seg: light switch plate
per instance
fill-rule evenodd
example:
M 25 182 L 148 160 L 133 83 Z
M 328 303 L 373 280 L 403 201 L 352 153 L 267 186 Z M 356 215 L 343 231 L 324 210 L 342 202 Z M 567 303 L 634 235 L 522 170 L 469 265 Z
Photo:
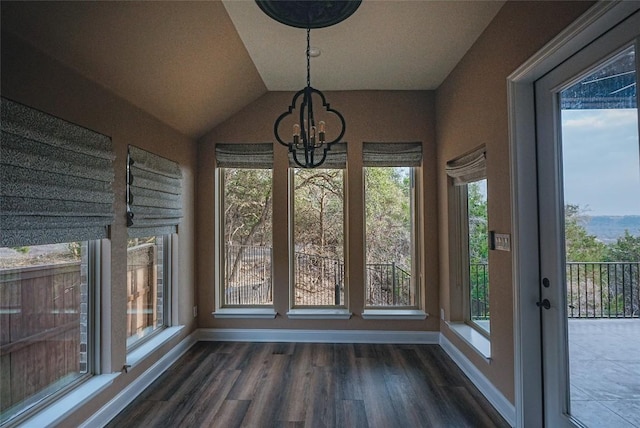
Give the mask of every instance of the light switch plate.
M 494 246 L 495 250 L 504 251 L 510 251 L 511 247 L 510 246 L 510 234 L 507 234 L 495 233 L 493 238 L 494 242 Z

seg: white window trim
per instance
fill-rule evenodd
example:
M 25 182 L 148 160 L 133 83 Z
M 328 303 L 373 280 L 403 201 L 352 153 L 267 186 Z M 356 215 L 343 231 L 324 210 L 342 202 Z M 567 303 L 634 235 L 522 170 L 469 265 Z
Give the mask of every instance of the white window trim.
M 185 328 L 185 326 L 176 326 L 172 327 L 166 327 L 152 336 L 141 344 L 137 346 L 127 354 L 126 361 L 127 369 L 133 368 L 135 367 L 167 342 L 178 336 Z
M 362 319 L 379 320 L 388 320 L 392 319 L 403 320 L 424 320 L 430 315 L 421 309 L 399 309 L 396 307 L 391 307 L 388 309 L 365 309 L 362 314 Z
M 489 339 L 478 331 L 478 329 L 462 322 L 446 322 L 446 324 L 449 328 L 452 331 L 461 339 L 466 343 L 489 363 L 491 362 L 491 343 Z
M 277 315 L 277 313 L 272 306 L 269 306 L 264 308 L 254 307 L 235 307 L 215 308 L 217 309 L 211 313 L 214 318 L 243 319 L 274 319 Z
M 470 283 L 468 242 L 469 238 L 468 209 L 468 184 L 486 178 L 486 173 L 480 174 L 485 167 L 484 162 L 477 162 L 477 171 L 472 168 L 465 171 L 465 176 L 471 177 L 468 183 L 460 184 L 464 176 L 453 177 L 449 175 L 449 213 L 452 220 L 449 233 L 450 243 L 450 265 L 452 296 L 450 301 L 452 317 L 450 321 L 446 321 L 446 325 L 463 341 L 472 349 L 488 361 L 491 357 L 491 348 L 490 333 L 471 320 L 470 307 Z M 468 158 L 478 158 L 485 149 L 481 148 L 474 153 L 466 156 Z M 484 176 L 485 178 L 478 178 L 479 174 Z M 453 184 L 457 179 L 457 185 Z
M 348 309 L 344 308 L 329 309 L 315 308 L 302 308 L 290 309 L 286 314 L 289 319 L 341 319 L 345 320 L 351 318 L 352 314 Z
M 66 394 L 62 397 L 35 414 L 21 423 L 20 426 L 29 427 L 37 427 L 54 426 L 64 421 L 64 419 L 85 405 L 97 395 L 111 385 L 120 374 L 120 372 L 93 376 L 83 383 Z

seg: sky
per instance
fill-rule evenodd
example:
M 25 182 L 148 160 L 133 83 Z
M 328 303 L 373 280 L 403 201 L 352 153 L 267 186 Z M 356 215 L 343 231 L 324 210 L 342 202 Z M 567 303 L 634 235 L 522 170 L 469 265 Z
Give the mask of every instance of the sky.
M 584 214 L 592 216 L 607 215 L 615 216 L 624 215 L 640 215 L 640 158 L 638 132 L 638 109 L 609 109 L 607 110 L 562 110 L 562 140 L 565 204 L 576 204 L 584 209 Z

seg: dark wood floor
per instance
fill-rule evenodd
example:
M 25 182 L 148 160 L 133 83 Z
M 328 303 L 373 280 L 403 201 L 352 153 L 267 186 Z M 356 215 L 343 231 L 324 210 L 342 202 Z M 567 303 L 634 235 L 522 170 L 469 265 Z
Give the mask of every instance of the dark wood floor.
M 109 427 L 378 427 L 386 428 L 397 427 L 508 427 L 506 423 L 438 345 L 376 345 L 354 344 L 260 343 L 199 342 L 110 423 Z

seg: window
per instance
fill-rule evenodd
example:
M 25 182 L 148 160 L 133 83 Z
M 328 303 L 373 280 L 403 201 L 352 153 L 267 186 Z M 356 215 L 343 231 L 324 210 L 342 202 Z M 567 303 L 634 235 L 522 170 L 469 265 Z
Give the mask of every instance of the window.
M 92 243 L 86 241 L 44 245 L 9 247 L 0 248 L 0 359 L 2 367 L 0 374 L 0 424 L 35 405 L 52 394 L 74 385 L 92 373 L 92 331 L 94 286 L 92 261 L 94 256 Z
M 272 237 L 273 145 L 269 143 L 263 144 L 216 144 L 217 185 L 216 190 L 216 248 L 218 268 L 216 304 L 216 316 L 223 317 L 233 313 L 241 313 L 247 315 L 250 311 L 254 317 L 261 306 L 270 317 L 276 316 L 273 310 L 266 307 L 273 307 L 272 276 Z
M 416 235 L 418 220 L 418 204 L 416 198 L 417 177 L 421 160 L 422 148 L 420 144 L 399 144 L 365 143 L 363 147 L 364 169 L 365 225 L 366 272 L 365 307 L 370 308 L 417 308 L 419 304 L 419 294 L 418 249 Z
M 453 224 L 457 231 L 452 242 L 452 260 L 455 267 L 452 276 L 462 286 L 463 292 L 459 308 L 452 308 L 453 312 L 463 313 L 462 320 L 482 334 L 488 337 L 490 332 L 489 277 L 488 250 L 488 230 L 486 160 L 485 149 L 481 149 L 448 163 L 446 170 L 452 181 L 452 218 L 456 219 Z
M 127 349 L 156 332 L 169 324 L 169 308 L 170 276 L 166 270 L 170 263 L 170 236 L 166 235 L 138 238 L 132 238 L 128 239 L 127 259 Z
M 272 286 L 272 169 L 222 168 L 219 175 L 223 195 L 220 213 L 222 217 L 224 239 L 222 244 L 223 250 L 222 262 L 223 266 L 222 291 L 223 307 L 238 306 L 273 305 Z
M 1 102 L 2 153 L 0 157 L 0 220 L 2 227 L 0 246 L 0 423 L 19 421 L 49 402 L 55 396 L 73 387 L 93 374 L 97 356 L 92 349 L 98 338 L 93 322 L 97 317 L 94 299 L 98 294 L 99 240 L 107 237 L 107 229 L 113 220 L 113 153 L 110 138 L 3 98 Z
M 344 170 L 323 168 L 305 169 L 294 168 L 292 172 L 293 206 L 293 297 L 293 307 L 346 307 L 345 301 L 344 212 Z
M 129 238 L 127 248 L 127 351 L 131 350 L 148 339 L 152 334 L 171 324 L 170 319 L 171 272 L 175 267 L 176 260 L 171 257 L 171 248 L 172 240 L 177 238 L 178 226 L 182 216 L 181 201 L 182 177 L 179 164 L 134 146 L 129 146 L 127 168 L 127 222 Z
M 490 333 L 489 288 L 487 208 L 487 179 L 468 183 L 462 191 L 466 191 L 467 207 L 467 226 L 468 270 L 469 274 L 468 289 L 468 310 L 467 315 L 469 320 L 487 333 Z

